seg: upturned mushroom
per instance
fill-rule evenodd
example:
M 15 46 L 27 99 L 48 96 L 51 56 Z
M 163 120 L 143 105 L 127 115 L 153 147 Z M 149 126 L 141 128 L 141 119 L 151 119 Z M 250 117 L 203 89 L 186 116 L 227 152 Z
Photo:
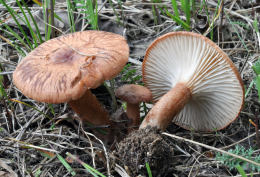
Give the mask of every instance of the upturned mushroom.
M 127 103 L 127 107 L 126 112 L 127 116 L 130 120 L 131 121 L 128 127 L 129 128 L 128 131 L 130 131 L 134 129 L 140 125 L 140 111 L 139 104 L 142 102 L 148 102 L 152 101 L 152 95 L 150 90 L 145 87 L 140 85 L 130 84 L 126 84 L 116 89 L 115 94 L 116 96 Z
M 152 92 L 153 100 L 155 104 L 145 118 L 139 129 L 149 126 L 164 130 L 172 121 L 178 125 L 184 128 L 197 131 L 212 131 L 222 129 L 228 125 L 237 118 L 242 108 L 244 100 L 244 90 L 242 80 L 235 66 L 226 54 L 213 42 L 209 39 L 199 34 L 188 32 L 173 32 L 162 36 L 155 40 L 149 47 L 146 52 L 142 66 L 143 78 L 146 87 Z
M 83 31 L 61 36 L 48 41 L 40 45 L 26 56 L 19 64 L 13 74 L 13 79 L 16 86 L 25 96 L 41 102 L 52 103 L 62 103 L 67 102 L 83 121 L 86 121 L 96 125 L 105 125 L 110 123 L 109 114 L 99 102 L 95 96 L 91 93 L 90 89 L 96 88 L 106 80 L 109 80 L 118 74 L 124 66 L 128 60 L 129 52 L 129 48 L 126 41 L 122 36 L 108 32 L 98 31 Z

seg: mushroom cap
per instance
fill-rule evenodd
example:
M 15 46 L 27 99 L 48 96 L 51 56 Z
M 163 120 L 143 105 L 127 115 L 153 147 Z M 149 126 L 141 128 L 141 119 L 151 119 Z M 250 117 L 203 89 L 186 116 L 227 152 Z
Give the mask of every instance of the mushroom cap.
M 152 101 L 152 95 L 150 91 L 150 90 L 143 86 L 132 84 L 127 84 L 118 88 L 115 92 L 116 97 L 117 97 L 131 104 L 138 104 L 141 102 L 148 102 Z
M 191 98 L 181 111 L 172 119 L 176 124 L 184 128 L 200 131 L 212 131 L 221 129 L 225 127 L 235 120 L 242 108 L 244 100 L 244 90 L 242 80 L 235 66 L 226 54 L 213 42 L 209 39 L 199 34 L 188 32 L 172 32 L 160 37 L 151 44 L 147 49 L 142 68 L 144 85 L 152 92 L 154 103 L 178 83 L 183 83 L 191 90 Z
M 97 87 L 105 81 L 110 79 L 117 75 L 128 61 L 129 49 L 127 42 L 122 36 L 108 32 L 98 31 L 83 31 L 61 36 L 50 40 L 40 45 L 26 56 L 19 64 L 13 74 L 13 79 L 15 84 L 21 91 L 25 95 L 35 100 L 50 103 L 60 103 L 79 99 L 84 93 L 88 89 Z

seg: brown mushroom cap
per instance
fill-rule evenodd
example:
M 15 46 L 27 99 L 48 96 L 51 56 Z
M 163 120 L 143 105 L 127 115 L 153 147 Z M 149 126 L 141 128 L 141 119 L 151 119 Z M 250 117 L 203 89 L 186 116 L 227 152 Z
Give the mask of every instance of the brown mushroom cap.
M 126 84 L 128 85 L 124 85 L 118 88 L 115 93 L 116 97 L 117 97 L 131 104 L 138 104 L 141 102 L 148 102 L 152 101 L 152 95 L 149 89 L 143 86 L 132 84 Z
M 152 101 L 152 95 L 151 91 L 147 88 L 143 86 L 132 84 L 127 84 L 118 88 L 115 92 L 116 97 L 117 97 L 126 102 L 127 102 L 127 109 L 126 113 L 128 118 L 131 120 L 128 126 L 128 133 L 129 133 L 140 125 L 140 111 L 139 104 L 142 102 L 148 102 Z
M 88 88 L 96 88 L 106 80 L 108 80 L 117 75 L 126 63 L 128 61 L 129 49 L 125 39 L 119 35 L 107 32 L 99 31 L 85 31 L 66 35 L 55 38 L 44 43 L 39 46 L 31 52 L 20 62 L 13 75 L 13 79 L 16 86 L 21 90 L 23 94 L 35 100 L 50 103 L 59 103 L 66 102 L 80 98 Z

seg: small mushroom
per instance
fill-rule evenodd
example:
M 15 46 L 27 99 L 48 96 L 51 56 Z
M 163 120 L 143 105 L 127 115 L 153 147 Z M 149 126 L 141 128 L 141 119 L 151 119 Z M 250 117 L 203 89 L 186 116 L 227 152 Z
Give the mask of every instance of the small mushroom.
M 18 65 L 13 75 L 13 79 L 15 84 L 21 91 L 25 95 L 35 100 L 48 103 L 62 103 L 67 102 L 83 121 L 87 121 L 96 125 L 110 124 L 109 114 L 99 102 L 95 96 L 91 93 L 90 89 L 96 88 L 106 80 L 111 79 L 119 73 L 128 60 L 129 52 L 129 48 L 125 40 L 122 36 L 108 32 L 98 31 L 85 31 L 83 32 L 78 32 L 58 37 L 43 43 L 27 55 Z
M 139 104 L 142 102 L 148 102 L 152 101 L 152 95 L 150 91 L 150 90 L 145 87 L 140 85 L 131 84 L 127 84 L 118 88 L 115 92 L 116 97 L 117 97 L 126 102 L 127 104 L 127 116 L 131 121 L 130 125 L 129 126 L 129 131 L 133 130 L 131 129 L 137 127 L 140 125 L 140 111 Z
M 147 50 L 144 59 L 142 68 L 143 74 L 143 80 L 146 86 L 152 93 L 155 104 L 145 118 L 140 127 L 142 129 L 149 125 L 161 129 L 165 129 L 172 121 L 184 128 L 197 131 L 212 131 L 222 129 L 228 125 L 237 118 L 242 108 L 244 100 L 244 90 L 242 80 L 235 66 L 226 54 L 213 42 L 202 35 L 190 32 L 172 32 L 160 37 L 151 44 Z

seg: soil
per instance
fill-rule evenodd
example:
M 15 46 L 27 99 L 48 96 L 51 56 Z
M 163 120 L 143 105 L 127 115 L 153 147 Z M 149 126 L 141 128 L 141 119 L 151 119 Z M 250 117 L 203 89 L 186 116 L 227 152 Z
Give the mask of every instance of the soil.
M 166 139 L 161 136 L 160 131 L 155 128 L 149 128 L 133 131 L 131 134 L 118 144 L 118 148 L 114 151 L 114 155 L 120 159 L 121 163 L 125 165 L 129 170 L 132 176 L 137 176 L 138 174 L 145 175 L 147 174 L 147 169 L 145 163 L 149 164 L 151 171 L 153 176 L 164 176 L 172 172 L 169 170 L 174 160 L 174 151 L 170 144 L 168 143 Z

